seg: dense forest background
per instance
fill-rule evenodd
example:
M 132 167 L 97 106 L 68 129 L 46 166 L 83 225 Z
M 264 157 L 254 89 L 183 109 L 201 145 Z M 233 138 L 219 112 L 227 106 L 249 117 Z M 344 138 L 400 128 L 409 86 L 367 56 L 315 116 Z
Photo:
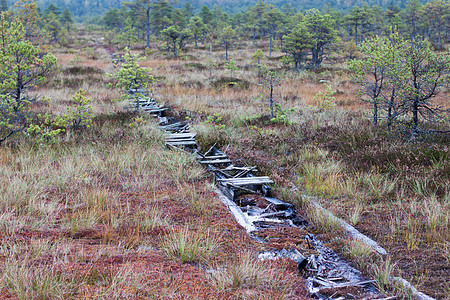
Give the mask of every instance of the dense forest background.
M 296 9 L 305 10 L 313 8 L 322 9 L 327 7 L 334 10 L 343 11 L 347 11 L 354 6 L 360 6 L 366 3 L 370 6 L 376 5 L 385 8 L 391 6 L 395 6 L 401 8 L 405 7 L 407 0 L 318 0 L 274 0 L 265 2 L 271 4 L 280 8 L 284 5 L 289 5 Z M 38 0 L 38 5 L 42 10 L 52 4 L 63 10 L 67 7 L 76 19 L 81 19 L 88 16 L 100 15 L 113 8 L 119 8 L 127 1 L 115 0 Z M 182 7 L 188 2 L 197 9 L 205 5 L 211 8 L 215 5 L 219 5 L 224 11 L 233 13 L 242 11 L 256 4 L 257 0 L 180 0 L 173 4 L 176 7 Z M 11 6 L 18 2 L 15 0 L 8 0 L 7 3 Z M 425 0 L 420 0 L 423 4 L 430 1 Z

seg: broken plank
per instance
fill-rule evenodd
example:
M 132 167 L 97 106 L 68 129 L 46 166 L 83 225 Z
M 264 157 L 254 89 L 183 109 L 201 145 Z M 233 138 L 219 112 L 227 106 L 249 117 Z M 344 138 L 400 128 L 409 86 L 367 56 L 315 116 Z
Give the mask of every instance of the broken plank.
M 174 146 L 187 145 L 196 145 L 196 141 L 183 141 L 179 142 L 175 141 L 168 141 L 170 142 L 166 142 L 166 144 L 169 144 Z
M 167 144 L 165 145 L 170 149 L 178 151 L 180 151 L 184 152 L 188 154 L 192 154 L 191 153 L 187 151 L 182 148 L 177 147 L 173 145 Z
M 216 160 L 203 160 L 199 162 L 202 164 L 220 164 L 231 163 L 231 160 L 227 159 L 220 159 Z
M 266 176 L 261 176 L 263 177 L 255 177 L 235 178 L 229 178 L 219 179 L 220 182 L 225 183 L 229 183 L 235 185 L 257 185 L 274 183 L 270 178 Z
M 278 199 L 269 197 L 265 197 L 266 201 L 267 201 L 272 204 L 278 209 L 283 208 L 281 209 L 285 209 L 293 206 L 293 205 L 282 201 Z
M 195 141 L 195 139 L 193 138 L 188 138 L 180 139 L 182 138 L 177 139 L 167 138 L 164 140 L 167 142 L 173 142 L 171 141 L 176 142 L 191 141 Z
M 204 156 L 203 159 L 206 160 L 224 159 L 227 159 L 228 157 L 228 155 L 217 155 L 213 156 Z
M 198 133 L 172 133 L 174 134 L 169 134 L 165 137 L 168 138 L 174 138 L 172 139 L 181 138 L 187 138 L 185 137 L 195 138 L 197 134 Z

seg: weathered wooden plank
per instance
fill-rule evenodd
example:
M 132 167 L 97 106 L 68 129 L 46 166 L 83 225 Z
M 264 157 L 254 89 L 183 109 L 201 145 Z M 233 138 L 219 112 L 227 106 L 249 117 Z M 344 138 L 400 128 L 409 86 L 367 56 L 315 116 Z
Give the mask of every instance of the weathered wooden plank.
M 186 137 L 195 138 L 197 134 L 198 133 L 172 133 L 174 134 L 169 134 L 165 137 L 168 138 L 174 139 L 179 138 L 188 138 Z
M 224 171 L 233 171 L 237 170 L 244 171 L 246 170 L 257 171 L 257 169 L 254 165 L 254 167 L 238 167 L 231 165 L 224 169 L 221 170 Z
M 215 147 L 217 143 L 213 143 L 215 144 L 213 146 L 209 148 L 209 150 L 204 153 L 204 156 L 208 156 L 206 155 L 211 152 Z
M 215 160 L 203 160 L 199 162 L 202 164 L 220 164 L 231 163 L 231 160 L 227 159 L 219 159 Z
M 168 141 L 170 142 L 166 142 L 166 144 L 169 144 L 174 146 L 187 145 L 196 145 L 196 141 L 179 141 L 181 142 L 175 141 Z
M 248 168 L 250 169 L 240 171 L 240 172 L 233 176 L 231 177 L 236 178 L 245 177 L 247 174 L 251 172 L 255 169 L 257 168 L 255 167 L 251 168 Z
M 185 150 L 182 148 L 177 147 L 173 145 L 167 144 L 166 145 L 167 147 L 173 150 L 184 152 L 188 154 L 190 154 L 192 153 Z
M 293 206 L 293 205 L 282 201 L 278 199 L 269 197 L 265 197 L 265 198 L 268 202 L 272 204 L 278 209 L 285 209 L 292 208 Z
M 182 122 L 175 122 L 177 123 L 167 124 L 169 125 L 160 126 L 160 128 L 165 129 L 178 128 L 182 128 L 190 125 L 187 124 Z
M 228 155 L 217 155 L 213 156 L 204 156 L 202 160 L 208 160 L 223 159 L 227 159 L 228 157 Z
M 161 112 L 166 111 L 169 109 L 167 108 L 159 108 L 149 109 L 143 108 L 144 111 L 148 113 L 152 113 L 156 112 L 157 113 Z
M 169 143 L 175 145 L 182 145 L 186 144 L 187 146 L 187 144 L 191 145 L 192 144 L 196 144 L 196 141 L 194 140 L 166 140 L 165 143 Z
M 164 139 L 169 140 L 173 140 L 177 141 L 182 140 L 195 140 L 195 137 L 187 136 L 185 137 L 174 137 L 176 138 L 171 137 L 167 137 Z
M 218 179 L 220 182 L 233 184 L 234 185 L 256 185 L 269 184 L 274 183 L 270 178 L 266 176 L 261 176 L 263 177 L 255 177 L 235 178 L 230 178 Z

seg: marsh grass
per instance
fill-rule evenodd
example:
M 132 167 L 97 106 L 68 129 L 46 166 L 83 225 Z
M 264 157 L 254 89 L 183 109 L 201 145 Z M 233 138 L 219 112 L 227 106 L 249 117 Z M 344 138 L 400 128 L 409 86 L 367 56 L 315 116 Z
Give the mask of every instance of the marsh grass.
M 372 264 L 372 269 L 374 277 L 375 283 L 380 292 L 385 293 L 391 286 L 395 268 L 395 264 L 392 263 L 390 258 L 389 257 L 382 261 Z
M 221 290 L 225 290 L 230 289 L 234 290 L 241 289 L 250 289 L 265 286 L 271 289 L 276 289 L 286 285 L 286 281 L 284 284 L 280 284 L 283 279 L 280 275 L 275 273 L 275 271 L 261 261 L 260 261 L 251 253 L 247 252 L 242 254 L 241 254 L 237 260 L 226 265 L 215 271 L 213 271 L 211 275 Z
M 332 233 L 336 234 L 338 233 L 342 233 L 343 231 L 340 221 L 329 212 L 319 208 L 314 205 L 310 204 L 308 208 L 308 220 L 313 224 L 315 229 L 320 233 Z
M 321 195 L 327 195 L 332 196 L 336 195 L 340 183 L 340 179 L 342 172 L 342 166 L 339 162 L 333 161 L 323 161 L 315 163 L 311 162 L 303 164 L 300 171 L 302 175 L 301 175 L 300 179 L 303 183 L 306 188 L 309 192 Z
M 359 270 L 366 272 L 370 272 L 371 268 L 371 262 L 374 261 L 376 252 L 375 254 L 374 250 L 370 246 L 357 240 L 351 240 L 344 249 L 344 251 L 352 260 L 355 263 Z
M 207 186 L 200 187 L 196 187 L 195 183 L 185 183 L 177 185 L 177 196 L 182 201 L 189 205 L 190 209 L 193 211 L 196 216 L 201 216 L 215 210 L 217 203 L 216 203 L 214 194 L 212 194 Z
M 32 266 L 31 262 L 26 260 L 22 260 L 9 259 L 5 265 L 5 269 L 2 277 L 4 286 L 11 290 L 18 299 L 66 299 L 74 296 L 79 288 L 76 283 L 69 278 L 66 278 L 64 274 L 53 269 L 43 269 Z
M 216 251 L 218 251 L 220 244 L 219 240 L 208 231 L 202 233 L 193 231 L 186 227 L 185 228 L 173 231 L 162 238 L 159 245 L 164 253 L 170 258 L 181 261 L 183 263 L 209 263 L 211 262 Z

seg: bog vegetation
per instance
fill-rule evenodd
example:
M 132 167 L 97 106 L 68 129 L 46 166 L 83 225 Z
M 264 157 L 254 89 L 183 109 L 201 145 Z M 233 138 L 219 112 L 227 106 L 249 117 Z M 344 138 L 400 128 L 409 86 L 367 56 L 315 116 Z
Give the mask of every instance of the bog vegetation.
M 297 206 L 298 213 L 308 217 L 313 232 L 375 281 L 380 292 L 406 299 L 411 296 L 390 278 L 402 276 L 422 291 L 441 300 L 449 296 L 450 230 L 449 97 L 449 2 L 437 0 L 424 3 L 414 0 L 384 7 L 365 4 L 337 11 L 334 4 L 318 9 L 303 5 L 300 11 L 284 2 L 277 6 L 258 1 L 236 12 L 185 1 L 176 7 L 166 0 L 126 2 L 85 24 L 74 23 L 72 16 L 81 12 L 56 1 L 40 10 L 35 0 L 20 0 L 10 7 L 1 0 L 0 49 L 0 296 L 27 299 L 106 297 L 260 299 L 306 298 L 303 280 L 291 261 L 261 262 L 254 259 L 265 246 L 250 239 L 232 219 L 215 197 L 206 171 L 190 155 L 165 150 L 162 135 L 154 121 L 134 106 L 126 91 L 142 87 L 153 91 L 159 102 L 171 107 L 172 116 L 190 121 L 204 150 L 216 143 L 241 164 L 257 165 L 260 171 L 274 179 L 276 196 Z M 386 248 L 389 257 L 378 257 L 371 249 L 344 236 L 334 221 L 325 217 L 304 199 L 305 193 Z

